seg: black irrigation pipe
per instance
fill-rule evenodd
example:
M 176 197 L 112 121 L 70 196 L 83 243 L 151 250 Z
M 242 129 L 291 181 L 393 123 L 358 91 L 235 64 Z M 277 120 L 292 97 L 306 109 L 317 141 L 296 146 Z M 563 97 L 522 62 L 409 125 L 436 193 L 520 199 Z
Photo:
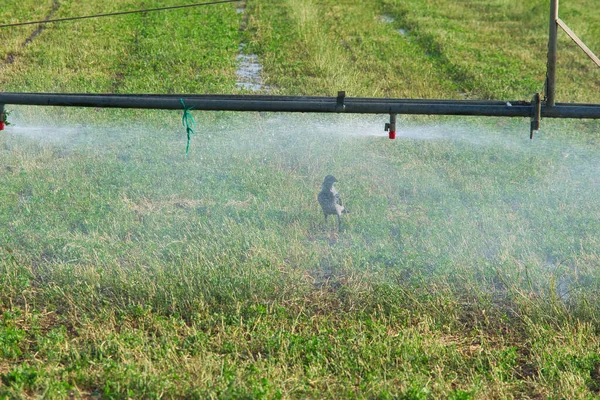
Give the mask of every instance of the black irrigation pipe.
M 92 19 L 104 17 L 120 16 L 130 14 L 152 12 L 178 9 L 211 5 L 226 3 L 238 2 L 241 0 L 221 0 L 209 2 L 183 5 L 163 7 L 148 9 L 135 10 L 100 14 L 84 16 L 67 17 L 63 18 L 23 22 L 4 24 L 0 25 L 0 29 L 3 28 L 39 24 L 45 24 L 50 23 L 72 21 L 86 19 Z
M 197 95 L 181 94 L 177 95 L 145 94 L 84 94 L 0 92 L 0 104 L 47 106 L 119 108 L 182 110 L 182 99 L 186 106 L 198 110 L 227 111 L 299 112 L 381 114 L 414 114 L 513 117 L 536 117 L 536 103 L 523 101 L 447 100 L 377 98 L 356 98 L 346 97 L 342 92 L 336 97 L 286 96 L 258 95 Z M 538 117 L 559 118 L 579 118 L 600 119 L 600 104 L 556 103 L 555 107 L 548 107 L 542 101 Z

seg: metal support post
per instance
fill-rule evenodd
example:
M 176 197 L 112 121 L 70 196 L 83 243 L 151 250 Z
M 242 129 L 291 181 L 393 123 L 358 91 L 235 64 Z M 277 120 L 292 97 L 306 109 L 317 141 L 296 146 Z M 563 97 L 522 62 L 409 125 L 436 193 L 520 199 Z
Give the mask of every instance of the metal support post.
M 547 67 L 546 88 L 546 106 L 551 108 L 555 106 L 556 69 L 557 55 L 557 34 L 558 6 L 559 0 L 551 0 L 550 18 L 549 27 L 548 59 Z
M 540 129 L 541 111 L 541 97 L 539 93 L 536 93 L 532 100 L 532 112 L 530 128 L 530 139 L 534 138 L 533 137 L 534 131 L 538 131 Z

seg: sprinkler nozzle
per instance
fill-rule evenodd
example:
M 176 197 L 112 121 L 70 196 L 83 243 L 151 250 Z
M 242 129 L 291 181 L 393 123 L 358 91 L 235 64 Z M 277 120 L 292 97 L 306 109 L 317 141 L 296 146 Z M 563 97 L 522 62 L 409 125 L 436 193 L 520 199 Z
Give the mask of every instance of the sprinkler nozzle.
M 1 131 L 5 129 L 5 125 L 4 121 L 0 121 L 0 131 Z
M 396 120 L 397 114 L 390 114 L 390 122 L 385 124 L 384 130 L 389 132 L 389 139 L 395 139 L 396 137 Z

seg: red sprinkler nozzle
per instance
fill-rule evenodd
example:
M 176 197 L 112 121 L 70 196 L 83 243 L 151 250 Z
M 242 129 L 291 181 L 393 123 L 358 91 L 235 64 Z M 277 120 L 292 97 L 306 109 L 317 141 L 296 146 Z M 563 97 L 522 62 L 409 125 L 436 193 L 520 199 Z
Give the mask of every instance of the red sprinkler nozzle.
M 389 139 L 395 139 L 396 137 L 396 124 L 397 114 L 390 114 L 390 122 L 385 124 L 385 126 L 384 130 L 389 132 Z
M 5 129 L 5 125 L 4 121 L 0 121 L 0 131 L 1 131 Z

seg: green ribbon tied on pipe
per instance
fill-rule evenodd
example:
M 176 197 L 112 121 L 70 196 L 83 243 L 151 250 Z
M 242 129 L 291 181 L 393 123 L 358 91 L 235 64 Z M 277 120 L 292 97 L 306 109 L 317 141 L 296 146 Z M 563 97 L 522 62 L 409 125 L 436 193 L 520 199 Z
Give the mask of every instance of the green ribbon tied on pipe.
M 187 137 L 186 154 L 188 154 L 191 140 L 191 135 L 195 134 L 194 129 L 196 126 L 196 122 L 190 112 L 194 107 L 186 107 L 183 98 L 180 99 L 182 105 L 184 109 L 182 120 L 182 124 L 186 129 Z

